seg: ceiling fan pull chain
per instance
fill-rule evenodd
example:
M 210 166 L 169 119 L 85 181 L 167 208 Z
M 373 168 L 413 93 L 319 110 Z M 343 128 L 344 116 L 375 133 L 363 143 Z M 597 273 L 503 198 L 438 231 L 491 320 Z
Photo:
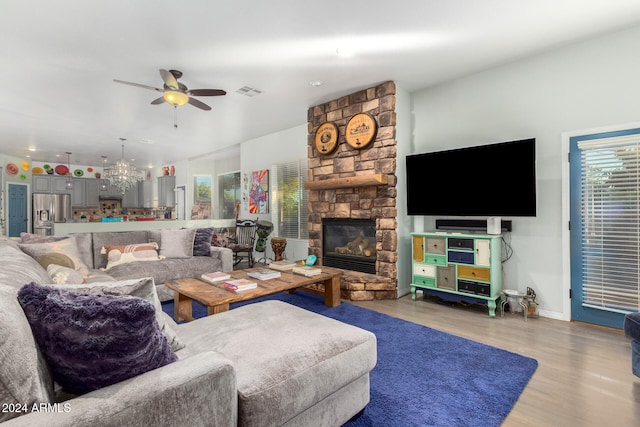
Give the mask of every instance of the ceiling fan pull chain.
M 174 105 L 174 129 L 176 129 L 178 128 L 177 119 L 177 106 Z

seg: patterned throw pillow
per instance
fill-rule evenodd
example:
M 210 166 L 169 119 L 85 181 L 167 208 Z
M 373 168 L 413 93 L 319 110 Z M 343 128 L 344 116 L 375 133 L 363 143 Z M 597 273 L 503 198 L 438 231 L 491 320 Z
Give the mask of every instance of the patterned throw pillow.
M 63 254 L 59 253 L 49 253 L 37 256 L 36 255 L 35 259 L 43 268 L 47 269 L 50 264 L 54 264 L 70 268 L 74 268 L 75 266 L 74 262 L 67 256 Z
M 71 237 L 56 242 L 19 244 L 21 250 L 35 259 L 39 256 L 51 253 L 55 253 L 64 254 L 72 260 L 74 264 L 74 268 L 82 273 L 83 277 L 87 277 L 89 273 L 89 268 L 83 261 L 80 253 L 78 249 L 75 237 L 71 236 Z
M 118 265 L 140 261 L 156 261 L 160 259 L 158 255 L 158 245 L 154 242 L 149 243 L 142 243 L 126 245 L 107 245 L 103 246 L 101 253 L 106 254 L 108 259 L 106 270 Z
M 200 228 L 196 229 L 195 237 L 193 247 L 193 256 L 211 256 L 211 248 L 214 231 L 213 226 L 208 228 Z
M 176 361 L 177 356 L 158 327 L 153 304 L 137 297 L 85 294 L 65 290 L 57 287 L 43 286 L 33 283 L 22 286 L 18 294 L 18 299 L 30 324 L 35 338 L 51 369 L 54 380 L 65 390 L 76 392 L 85 392 L 108 386 Z
M 58 284 L 81 284 L 85 281 L 80 272 L 72 268 L 54 264 L 49 264 L 47 267 L 47 272 L 51 277 L 53 283 Z

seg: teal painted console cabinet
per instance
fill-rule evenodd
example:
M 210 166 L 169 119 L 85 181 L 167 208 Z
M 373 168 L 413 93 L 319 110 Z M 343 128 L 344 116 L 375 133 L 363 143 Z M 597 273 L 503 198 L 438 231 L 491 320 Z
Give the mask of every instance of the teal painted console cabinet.
M 412 280 L 411 287 L 412 299 L 416 301 L 416 291 L 421 290 L 425 293 L 436 294 L 444 299 L 486 303 L 488 307 L 490 316 L 495 317 L 495 310 L 502 291 L 502 254 L 501 235 L 467 234 L 432 232 L 434 233 L 412 233 Z

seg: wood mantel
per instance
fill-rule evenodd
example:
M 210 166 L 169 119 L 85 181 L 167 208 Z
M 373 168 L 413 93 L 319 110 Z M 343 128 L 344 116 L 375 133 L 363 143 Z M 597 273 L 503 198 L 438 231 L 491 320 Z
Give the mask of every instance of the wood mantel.
M 384 185 L 388 185 L 388 176 L 384 174 L 375 174 L 371 175 L 364 175 L 341 178 L 335 178 L 323 180 L 309 181 L 304 184 L 304 189 L 315 190 L 324 190 L 342 188 L 360 187 Z

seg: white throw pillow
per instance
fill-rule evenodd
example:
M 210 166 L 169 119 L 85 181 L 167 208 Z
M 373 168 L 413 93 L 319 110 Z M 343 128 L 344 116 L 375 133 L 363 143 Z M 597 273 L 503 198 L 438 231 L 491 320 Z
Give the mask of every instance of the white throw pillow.
M 196 229 L 181 229 L 179 230 L 161 230 L 160 255 L 166 258 L 189 258 L 193 256 L 193 246 L 195 237 Z

